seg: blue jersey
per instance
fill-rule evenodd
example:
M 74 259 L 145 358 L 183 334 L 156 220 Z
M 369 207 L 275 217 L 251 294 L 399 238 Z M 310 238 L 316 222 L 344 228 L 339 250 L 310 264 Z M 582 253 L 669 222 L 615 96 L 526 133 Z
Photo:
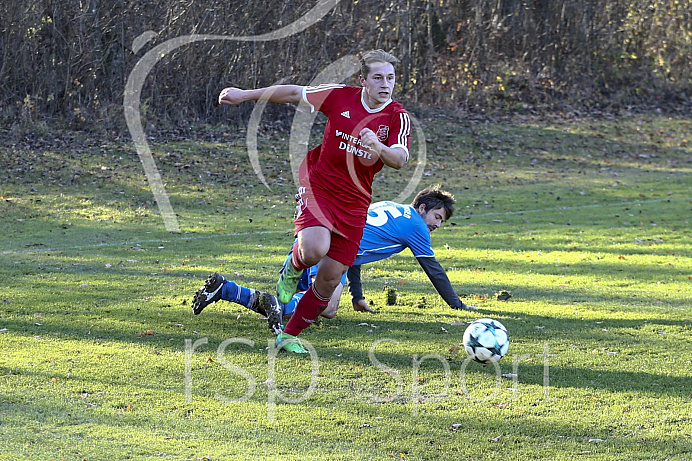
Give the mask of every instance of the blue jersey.
M 425 257 L 435 258 L 430 239 L 430 232 L 424 220 L 411 205 L 405 205 L 390 201 L 375 202 L 369 207 L 366 224 L 354 265 L 360 265 L 382 260 L 409 248 L 416 258 Z M 318 265 L 305 270 L 296 290 L 305 291 L 311 283 L 311 279 L 316 275 Z M 347 274 L 344 274 L 340 283 L 345 284 Z
M 402 251 L 409 247 L 415 258 L 427 257 L 434 258 L 435 256 L 431 245 L 430 232 L 426 223 L 411 205 L 405 205 L 390 201 L 381 201 L 373 204 L 369 207 L 366 224 L 354 265 L 362 265 L 387 258 Z

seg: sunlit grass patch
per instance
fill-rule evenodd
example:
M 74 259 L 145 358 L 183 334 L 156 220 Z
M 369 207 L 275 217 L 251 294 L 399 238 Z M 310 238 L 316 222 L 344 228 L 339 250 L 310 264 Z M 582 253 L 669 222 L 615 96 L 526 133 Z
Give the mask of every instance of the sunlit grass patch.
M 205 139 L 153 143 L 154 153 L 182 231 L 167 232 L 133 147 L 105 140 L 71 149 L 55 146 L 25 153 L 32 165 L 21 163 L 8 147 L 0 148 L 6 179 L 0 183 L 0 347 L 0 456 L 4 459 L 228 459 L 573 459 L 686 459 L 691 427 L 692 237 L 687 216 L 692 205 L 688 147 L 682 142 L 690 128 L 689 120 L 645 116 L 619 120 L 565 120 L 483 124 L 443 119 L 425 120 L 428 156 L 421 185 L 440 183 L 457 197 L 456 215 L 432 236 L 437 257 L 464 302 L 479 309 L 456 312 L 444 304 L 409 251 L 363 268 L 363 288 L 375 314 L 354 313 L 345 294 L 337 317 L 312 326 L 301 336 L 315 348 L 318 371 L 314 374 L 312 358 L 276 355 L 265 319 L 239 305 L 219 302 L 195 317 L 190 309 L 193 294 L 215 270 L 248 287 L 273 291 L 278 269 L 292 241 L 293 192 L 284 135 L 268 135 L 261 143 L 260 159 L 269 190 L 255 176 L 242 143 Z M 467 323 L 481 317 L 497 318 L 509 329 L 509 353 L 495 367 L 469 362 L 460 344 Z M 392 199 L 405 187 L 410 170 L 388 172 L 375 183 L 375 199 Z M 386 289 L 395 291 L 394 304 L 388 302 Z

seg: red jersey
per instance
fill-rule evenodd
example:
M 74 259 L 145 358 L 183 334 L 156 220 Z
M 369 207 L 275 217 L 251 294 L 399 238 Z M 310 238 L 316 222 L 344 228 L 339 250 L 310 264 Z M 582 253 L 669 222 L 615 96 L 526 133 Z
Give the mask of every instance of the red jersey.
M 309 188 L 319 202 L 326 202 L 334 209 L 338 210 L 344 222 L 357 227 L 364 227 L 368 209 L 372 195 L 372 183 L 375 174 L 385 165 L 372 150 L 361 143 L 359 134 L 363 128 L 368 128 L 377 134 L 379 141 L 389 147 L 401 147 L 408 153 L 411 123 L 409 115 L 401 104 L 390 99 L 386 104 L 377 109 L 368 108 L 363 99 L 364 88 L 332 84 L 303 88 L 303 100 L 310 105 L 312 110 L 318 110 L 324 113 L 328 118 L 321 145 L 311 150 L 306 157 L 307 167 L 307 178 L 301 177 L 301 185 Z

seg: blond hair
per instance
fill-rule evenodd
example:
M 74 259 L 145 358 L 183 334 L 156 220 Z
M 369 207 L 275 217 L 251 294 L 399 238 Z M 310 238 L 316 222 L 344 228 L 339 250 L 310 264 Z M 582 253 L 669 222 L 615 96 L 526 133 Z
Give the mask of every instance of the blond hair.
M 398 64 L 398 60 L 395 56 L 380 49 L 375 50 L 363 54 L 360 60 L 361 64 L 361 75 L 366 78 L 371 70 L 369 66 L 373 63 L 378 62 L 390 63 L 394 68 Z

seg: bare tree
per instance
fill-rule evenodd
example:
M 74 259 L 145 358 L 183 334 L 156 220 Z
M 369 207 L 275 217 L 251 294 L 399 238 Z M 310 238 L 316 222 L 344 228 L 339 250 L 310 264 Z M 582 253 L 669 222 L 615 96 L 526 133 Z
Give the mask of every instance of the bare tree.
M 142 93 L 143 105 L 149 116 L 164 123 L 180 125 L 220 122 L 220 112 L 215 107 L 218 90 L 229 83 L 247 87 L 270 84 L 282 79 L 307 84 L 321 69 L 340 57 L 373 48 L 385 48 L 400 57 L 399 97 L 403 102 L 460 111 L 499 109 L 520 110 L 568 106 L 579 108 L 649 104 L 673 104 L 689 109 L 692 96 L 692 66 L 688 65 L 692 49 L 692 0 L 578 0 L 362 0 L 338 2 L 326 16 L 300 33 L 275 41 L 198 41 L 178 48 L 159 61 L 148 77 Z M 58 118 L 76 127 L 123 126 L 122 97 L 128 74 L 143 54 L 169 39 L 192 34 L 239 36 L 258 35 L 279 29 L 299 19 L 318 3 L 293 0 L 159 0 L 32 0 L 3 2 L 0 6 L 0 60 L 0 119 L 4 124 Z M 140 49 L 133 51 L 134 40 L 151 30 Z M 237 108 L 240 117 L 252 108 Z M 272 108 L 274 115 L 281 116 L 283 108 Z

